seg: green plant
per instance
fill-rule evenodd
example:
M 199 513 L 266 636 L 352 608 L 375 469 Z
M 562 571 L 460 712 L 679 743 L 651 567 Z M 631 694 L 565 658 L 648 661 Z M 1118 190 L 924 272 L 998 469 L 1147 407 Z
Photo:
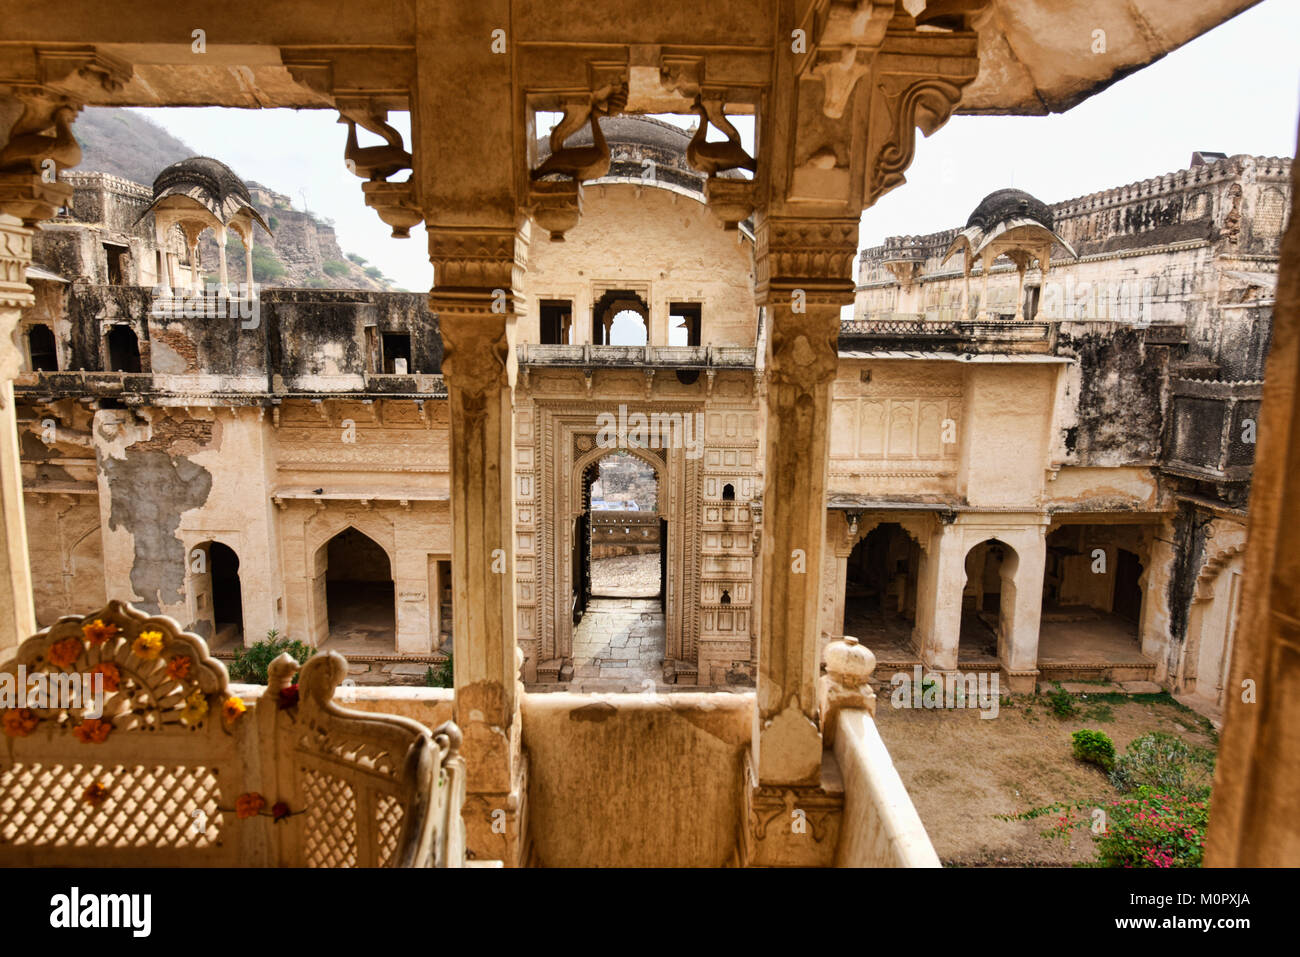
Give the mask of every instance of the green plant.
M 264 282 L 280 278 L 287 274 L 284 267 L 274 255 L 263 246 L 255 246 L 252 253 L 254 280 L 258 282 Z
M 247 683 L 266 684 L 268 679 L 267 670 L 270 663 L 281 654 L 287 652 L 301 664 L 305 663 L 314 653 L 314 649 L 300 641 L 280 637 L 276 629 L 268 631 L 266 639 L 255 643 L 250 647 L 238 649 L 234 660 L 229 666 L 229 673 L 232 680 Z
M 1052 825 L 1040 832 L 1044 837 L 1066 839 L 1075 830 L 1087 827 L 1093 832 L 1097 866 L 1155 868 L 1196 867 L 1201 865 L 1204 841 L 1208 819 L 1208 801 L 1185 795 L 1172 795 L 1143 787 L 1137 795 L 1122 798 L 1101 806 L 1093 802 L 1057 803 L 1010 815 L 996 815 L 995 819 L 1008 821 L 1031 820 L 1050 814 L 1057 815 Z
M 1134 739 L 1115 764 L 1110 776 L 1111 783 L 1122 792 L 1133 793 L 1146 789 L 1201 799 L 1208 797 L 1212 782 L 1215 758 L 1211 749 L 1192 747 L 1175 735 L 1161 731 L 1153 731 Z
M 452 656 L 449 654 L 445 661 L 440 664 L 436 670 L 431 666 L 425 671 L 425 685 L 429 687 L 453 688 L 454 684 Z
M 347 263 L 339 260 L 329 260 L 324 263 L 322 268 L 326 275 L 336 278 L 345 275 L 350 271 Z
M 268 217 L 268 223 L 272 231 L 278 228 L 279 222 L 278 218 L 273 215 Z
M 375 266 L 367 266 L 364 271 L 366 276 L 367 276 L 373 280 L 381 280 L 383 275 L 381 270 Z
M 1113 742 L 1104 732 L 1084 729 L 1072 732 L 1072 750 L 1075 758 L 1095 765 L 1109 773 L 1114 766 L 1116 752 Z
M 1062 719 L 1077 714 L 1077 709 L 1073 697 L 1069 692 L 1065 691 L 1059 682 L 1054 682 L 1054 689 L 1047 694 L 1049 705 L 1054 715 Z
M 366 259 L 358 254 L 354 253 L 347 253 L 346 258 L 352 262 L 359 266 L 364 266 L 368 263 Z

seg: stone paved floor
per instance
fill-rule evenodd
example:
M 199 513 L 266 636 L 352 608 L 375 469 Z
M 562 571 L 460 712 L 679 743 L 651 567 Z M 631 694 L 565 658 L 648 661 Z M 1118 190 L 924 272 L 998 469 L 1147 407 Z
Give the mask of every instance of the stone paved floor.
M 662 670 L 665 643 L 663 613 L 658 599 L 610 598 L 593 598 L 575 632 L 573 642 L 574 676 L 568 690 L 575 692 L 642 691 L 661 688 L 663 679 Z

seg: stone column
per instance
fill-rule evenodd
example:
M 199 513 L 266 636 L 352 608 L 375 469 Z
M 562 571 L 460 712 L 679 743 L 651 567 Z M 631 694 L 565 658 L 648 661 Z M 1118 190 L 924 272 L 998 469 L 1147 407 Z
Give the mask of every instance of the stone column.
M 1015 571 L 1010 581 L 1004 578 L 1002 588 L 1002 613 L 1004 635 L 999 638 L 999 656 L 1004 681 L 1010 690 L 1017 693 L 1032 693 L 1036 684 L 1043 587 L 1046 561 L 1046 525 L 1039 525 L 1036 533 L 1017 540 L 1016 549 L 1017 557 Z
M 229 286 L 226 248 L 227 244 L 227 231 L 223 229 L 216 232 L 219 251 L 219 280 L 218 293 L 221 298 L 229 298 L 230 294 Z
M 25 282 L 25 271 L 31 260 L 33 231 L 14 216 L 0 212 L 0 650 L 14 647 L 35 631 L 32 589 L 12 380 L 20 370 L 20 350 L 17 344 L 22 310 L 34 305 L 33 291 Z
M 251 302 L 256 298 L 254 292 L 253 257 L 254 230 L 250 224 L 247 235 L 244 239 L 245 251 L 245 264 L 247 300 Z
M 512 305 L 515 229 L 443 228 L 431 225 L 427 227 L 435 280 L 429 307 L 437 316 L 444 346 L 443 372 L 449 394 L 451 497 L 453 534 L 452 579 L 456 722 L 462 730 L 468 767 L 468 796 L 464 812 L 470 850 L 476 858 L 520 863 L 524 782 L 513 593 L 512 402 L 507 373 L 508 345 L 506 331 Z
M 958 646 L 961 626 L 962 596 L 966 578 L 964 537 L 959 527 L 949 524 L 940 524 L 933 533 L 918 588 L 917 603 L 918 608 L 917 627 L 922 660 L 927 667 L 940 671 L 952 671 L 957 668 Z
M 818 671 L 818 622 L 826 528 L 825 502 L 832 387 L 838 364 L 837 345 L 841 307 L 853 302 L 852 266 L 857 244 L 858 220 L 797 220 L 760 218 L 757 234 L 757 269 L 760 304 L 766 306 L 771 325 L 767 349 L 767 387 L 763 510 L 762 595 L 754 764 L 760 786 L 818 786 L 823 746 L 817 726 L 815 682 Z

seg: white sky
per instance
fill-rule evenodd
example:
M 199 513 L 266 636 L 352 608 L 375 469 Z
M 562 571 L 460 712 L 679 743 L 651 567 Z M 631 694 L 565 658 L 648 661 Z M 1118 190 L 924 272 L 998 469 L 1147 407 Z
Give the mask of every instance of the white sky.
M 877 245 L 890 235 L 926 233 L 961 225 L 981 198 L 996 189 L 1015 185 L 1049 203 L 1185 168 L 1194 150 L 1294 157 L 1300 108 L 1300 4 L 1294 0 L 1266 1 L 1063 114 L 1046 117 L 955 117 L 929 139 L 920 137 L 906 184 L 883 197 L 862 219 L 861 246 Z M 205 109 L 140 110 L 201 153 L 220 159 L 244 177 L 291 196 L 295 204 L 334 221 L 344 252 L 359 253 L 399 285 L 416 292 L 429 288 L 432 279 L 423 228 L 413 229 L 411 239 L 395 241 L 373 211 L 363 205 L 360 180 L 346 172 L 342 158 L 346 129 L 325 111 Z M 406 114 L 394 114 L 389 120 L 410 140 Z M 736 123 L 751 144 L 751 125 Z

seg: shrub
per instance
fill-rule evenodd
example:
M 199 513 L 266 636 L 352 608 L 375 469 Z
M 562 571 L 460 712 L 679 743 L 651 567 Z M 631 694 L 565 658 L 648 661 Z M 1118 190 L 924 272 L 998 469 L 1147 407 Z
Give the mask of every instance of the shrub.
M 273 215 L 268 217 L 268 223 L 272 231 L 278 228 L 279 222 L 278 218 Z
M 326 275 L 336 278 L 345 275 L 350 271 L 347 263 L 339 260 L 329 260 L 324 263 L 322 268 Z
M 359 266 L 364 266 L 368 263 L 366 259 L 358 254 L 354 253 L 347 253 L 346 258 L 352 262 Z
M 287 274 L 284 267 L 274 255 L 263 246 L 255 246 L 252 253 L 254 280 L 258 282 L 264 282 L 280 278 Z
M 1153 731 L 1136 738 L 1130 743 L 1123 756 L 1116 761 L 1110 776 L 1111 784 L 1124 793 L 1140 792 L 1142 788 L 1200 799 L 1208 797 L 1211 788 L 1214 766 L 1214 753 L 1208 749 L 1192 747 L 1175 735 L 1160 731 Z
M 1056 682 L 1052 691 L 1047 694 L 1050 707 L 1054 715 L 1059 718 L 1065 718 L 1076 714 L 1077 709 L 1072 695 L 1065 691 L 1058 681 Z
M 300 641 L 282 637 L 272 628 L 265 640 L 259 641 L 249 647 L 239 649 L 228 670 L 232 680 L 247 683 L 266 684 L 268 680 L 267 670 L 270 662 L 286 651 L 302 665 L 314 654 L 314 649 Z
M 1106 772 L 1110 772 L 1115 764 L 1115 747 L 1110 738 L 1104 733 L 1099 731 L 1085 729 L 1072 732 L 1072 748 L 1075 759 L 1096 765 Z
M 449 654 L 446 660 L 439 665 L 437 669 L 431 666 L 426 670 L 425 683 L 427 687 L 454 688 L 452 656 Z
M 381 280 L 383 275 L 381 270 L 375 266 L 367 266 L 364 271 L 366 276 L 367 276 L 373 280 Z
M 1143 787 L 1138 796 L 1114 801 L 1106 810 L 1105 827 L 1095 840 L 1099 864 L 1110 867 L 1199 867 L 1202 861 L 1203 847 L 1208 820 L 1208 800 L 1194 798 L 1185 794 L 1165 794 Z

